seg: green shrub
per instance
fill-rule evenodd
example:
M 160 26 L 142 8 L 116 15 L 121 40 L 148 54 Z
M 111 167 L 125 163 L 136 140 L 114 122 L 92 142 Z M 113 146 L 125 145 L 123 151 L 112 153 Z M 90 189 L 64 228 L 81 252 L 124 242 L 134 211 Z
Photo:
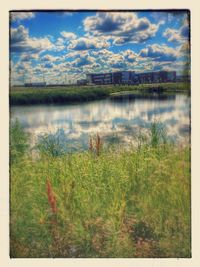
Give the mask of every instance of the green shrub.
M 67 146 L 66 137 L 63 129 L 58 129 L 58 130 L 55 134 L 51 133 L 39 136 L 38 142 L 36 146 L 40 153 L 41 154 L 50 156 L 54 157 L 63 155 L 67 153 Z

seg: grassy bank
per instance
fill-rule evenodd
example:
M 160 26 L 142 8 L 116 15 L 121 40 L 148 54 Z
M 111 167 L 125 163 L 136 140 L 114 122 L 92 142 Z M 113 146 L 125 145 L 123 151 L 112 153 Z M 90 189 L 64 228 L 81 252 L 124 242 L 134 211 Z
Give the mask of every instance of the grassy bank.
M 171 92 L 190 92 L 190 83 L 164 83 L 162 84 L 149 84 L 125 86 L 118 85 L 114 86 L 106 85 L 108 86 L 84 86 L 80 87 L 76 86 L 72 87 L 57 87 L 49 88 L 51 87 L 41 88 L 31 88 L 19 87 L 11 88 L 10 93 L 10 104 L 13 105 L 43 104 L 61 103 L 74 103 L 101 99 L 109 97 L 111 94 L 119 92 L 128 91 L 133 91 L 139 95 L 143 94 L 150 93 L 155 90 L 162 93 Z
M 151 130 L 151 139 L 149 145 L 143 144 L 138 147 L 127 150 L 117 147 L 104 149 L 101 139 L 91 140 L 87 151 L 81 153 L 67 154 L 56 157 L 49 153 L 40 153 L 38 159 L 33 159 L 29 153 L 27 145 L 28 137 L 18 123 L 11 127 L 10 160 L 11 158 L 10 177 L 11 192 L 10 197 L 11 212 L 10 221 L 10 241 L 11 257 L 190 257 L 190 147 L 178 147 L 165 142 L 159 142 L 155 124 Z

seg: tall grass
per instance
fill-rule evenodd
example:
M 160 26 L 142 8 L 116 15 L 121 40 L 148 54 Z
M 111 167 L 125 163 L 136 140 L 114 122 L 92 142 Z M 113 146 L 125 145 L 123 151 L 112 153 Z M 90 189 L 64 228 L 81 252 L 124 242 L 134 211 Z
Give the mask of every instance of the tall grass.
M 190 246 L 190 148 L 186 146 L 177 147 L 167 142 L 153 141 L 128 150 L 116 147 L 102 149 L 96 152 L 96 146 L 101 143 L 101 136 L 97 137 L 88 144 L 88 151 L 69 154 L 65 153 L 52 156 L 47 153 L 41 153 L 38 159 L 29 158 L 28 152 L 22 160 L 15 161 L 11 164 L 10 173 L 11 188 L 10 201 L 11 206 L 10 227 L 10 257 L 126 257 L 191 257 Z M 153 125 L 152 133 L 159 139 Z
M 23 155 L 24 156 L 28 149 L 29 145 L 28 146 L 28 141 L 29 137 L 27 133 L 26 133 L 21 125 L 18 120 L 15 120 L 10 128 L 10 143 L 9 141 L 10 149 L 10 162 L 13 163 L 14 161 L 18 161 L 22 159 Z
M 150 143 L 153 147 L 157 146 L 161 144 L 166 144 L 169 140 L 167 136 L 167 134 L 166 129 L 164 124 L 160 122 L 155 121 L 151 123 L 150 130 Z

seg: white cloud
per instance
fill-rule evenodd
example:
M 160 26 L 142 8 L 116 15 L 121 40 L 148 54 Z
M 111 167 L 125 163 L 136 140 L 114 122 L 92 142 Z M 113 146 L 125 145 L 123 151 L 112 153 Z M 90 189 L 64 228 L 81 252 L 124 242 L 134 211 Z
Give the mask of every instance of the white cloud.
M 80 56 L 81 57 L 79 57 L 73 61 L 71 62 L 72 66 L 77 67 L 82 67 L 86 65 L 90 65 L 94 63 L 95 63 L 95 58 L 90 56 L 87 54 L 82 54 L 81 52 Z
M 64 39 L 59 37 L 58 39 L 57 37 L 57 40 L 54 45 L 55 45 L 55 49 L 56 51 L 60 51 L 64 50 L 66 46 L 64 40 Z
M 95 16 L 91 16 L 87 17 L 84 21 L 84 25 L 85 31 L 94 36 L 109 36 L 109 38 L 114 40 L 114 45 L 121 45 L 127 42 L 139 43 L 147 40 L 154 36 L 155 36 L 160 24 L 152 24 L 146 17 L 138 18 L 136 14 L 131 12 L 99 12 Z
M 125 51 L 122 51 L 122 55 L 124 56 L 125 60 L 127 60 L 129 62 L 133 62 L 137 60 L 138 56 L 138 54 L 137 54 L 131 50 L 129 49 Z
M 79 51 L 71 51 L 69 52 L 64 56 L 66 59 L 70 58 L 74 58 L 80 55 L 80 51 L 79 53 Z M 81 53 L 83 53 L 87 51 L 82 51 Z
M 170 28 L 167 28 L 163 34 L 163 36 L 167 38 L 168 42 L 180 42 L 182 39 L 180 35 L 180 34 L 179 30 L 174 29 Z
M 179 29 L 167 28 L 163 34 L 164 38 L 165 36 L 169 42 L 184 42 L 189 40 L 189 20 L 186 18 L 183 23 L 183 26 Z
M 20 61 L 16 63 L 13 67 L 12 71 L 16 71 L 21 74 L 25 74 L 25 70 L 26 72 L 30 70 L 31 70 L 31 62 L 22 62 Z
M 44 55 L 41 59 L 41 61 L 46 62 L 52 62 L 59 61 L 60 57 L 55 57 L 51 55 L 47 54 L 48 55 Z
M 15 28 L 11 28 L 10 32 L 11 40 L 11 45 L 24 41 L 27 39 L 28 39 L 28 34 L 29 36 L 28 30 L 22 25 L 18 26 L 20 27 Z
M 35 14 L 33 12 L 29 12 L 23 11 L 25 12 L 12 12 L 11 15 L 11 20 L 14 21 L 19 21 L 27 19 L 31 19 L 35 17 Z
M 127 63 L 122 55 L 118 54 L 114 54 L 109 60 L 108 63 L 110 66 L 111 67 L 117 69 L 126 69 L 127 65 Z
M 184 42 L 186 43 L 181 44 L 179 48 L 180 55 L 189 56 L 190 52 L 190 47 L 189 42 Z
M 93 55 L 102 59 L 106 59 L 113 56 L 114 53 L 111 51 L 106 49 L 102 49 L 97 51 L 92 51 L 92 53 Z
M 60 34 L 63 35 L 61 36 L 68 40 L 70 40 L 73 39 L 71 40 L 76 39 L 77 36 L 75 36 L 77 35 L 71 32 L 62 31 Z
M 154 45 L 149 45 L 145 48 L 140 51 L 140 56 L 146 58 L 144 57 L 150 58 L 155 61 L 173 61 L 177 60 L 178 56 L 179 56 L 179 52 L 177 49 L 169 47 L 166 45 L 152 44 Z
M 39 59 L 39 55 L 38 54 L 26 53 L 24 54 L 22 54 L 20 58 L 21 61 L 24 62 L 28 62 L 32 60 L 38 60 Z
M 109 44 L 104 38 L 90 38 L 82 37 L 78 39 L 76 39 L 71 41 L 67 48 L 73 50 L 81 50 L 98 49 L 106 48 L 110 45 Z
M 29 37 L 29 34 L 28 29 L 27 29 L 22 25 L 20 25 L 16 28 L 11 28 L 10 33 L 10 44 L 11 52 L 22 53 L 27 52 L 38 53 L 46 50 L 50 50 L 55 48 L 55 47 L 47 37 L 42 38 L 38 38 L 32 37 L 34 38 Z

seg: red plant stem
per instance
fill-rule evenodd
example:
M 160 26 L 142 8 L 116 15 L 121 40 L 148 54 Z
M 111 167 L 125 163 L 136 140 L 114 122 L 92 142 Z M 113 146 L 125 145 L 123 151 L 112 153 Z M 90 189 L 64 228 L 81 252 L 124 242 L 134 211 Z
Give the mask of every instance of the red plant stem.
M 48 178 L 46 183 L 47 187 L 47 190 L 48 202 L 50 206 L 53 213 L 55 214 L 57 211 L 56 203 L 56 199 L 53 191 L 52 186 Z

